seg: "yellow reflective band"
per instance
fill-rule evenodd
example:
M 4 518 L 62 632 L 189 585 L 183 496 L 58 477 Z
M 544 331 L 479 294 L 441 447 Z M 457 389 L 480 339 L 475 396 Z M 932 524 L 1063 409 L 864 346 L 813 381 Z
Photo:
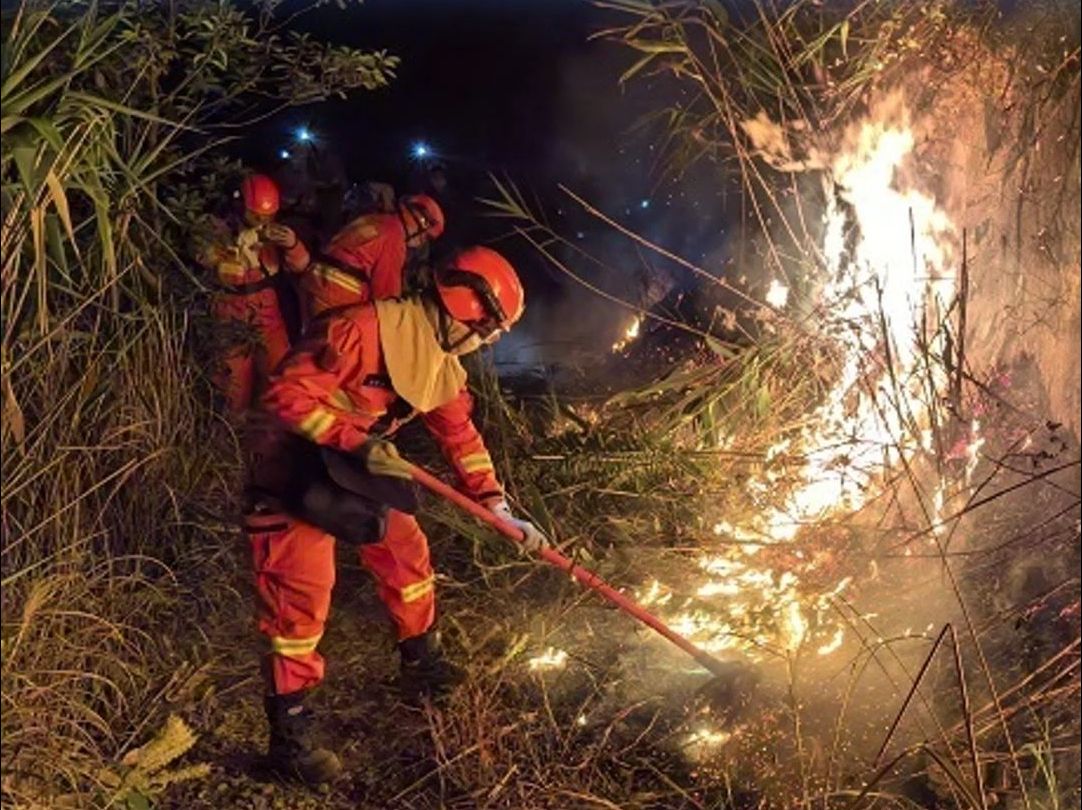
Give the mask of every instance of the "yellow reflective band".
M 247 274 L 247 269 L 239 263 L 229 262 L 220 262 L 217 268 L 219 279 L 225 282 L 238 282 L 243 281 Z
M 301 432 L 315 441 L 317 441 L 333 426 L 335 419 L 333 414 L 319 407 L 314 409 L 303 419 L 298 428 Z
M 362 291 L 363 285 L 359 280 L 332 267 L 327 265 L 319 265 L 316 270 L 317 274 L 325 280 L 342 287 L 352 292 L 358 293 Z
M 332 404 L 344 411 L 351 412 L 355 411 L 354 404 L 349 395 L 340 389 L 336 389 L 332 394 L 330 398 Z
M 434 576 L 430 576 L 424 580 L 404 587 L 400 591 L 402 602 L 407 603 L 416 601 L 422 598 L 434 590 Z
M 459 459 L 459 463 L 465 472 L 469 473 L 482 472 L 490 472 L 494 470 L 490 455 L 484 451 L 479 452 L 467 455 Z
M 271 638 L 271 647 L 274 653 L 288 658 L 300 658 L 310 654 L 315 651 L 321 638 L 321 634 L 313 637 L 298 639 L 289 639 L 275 636 Z

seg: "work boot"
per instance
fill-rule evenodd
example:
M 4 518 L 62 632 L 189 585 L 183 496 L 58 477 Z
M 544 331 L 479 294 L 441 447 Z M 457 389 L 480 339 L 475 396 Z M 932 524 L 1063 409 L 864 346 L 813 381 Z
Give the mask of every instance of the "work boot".
M 311 785 L 317 785 L 333 781 L 342 772 L 342 766 L 336 754 L 330 750 L 316 746 L 310 738 L 311 714 L 303 705 L 303 691 L 288 694 L 269 696 L 265 699 L 265 707 L 270 729 L 270 742 L 266 761 L 268 768 L 283 777 Z
M 436 699 L 444 697 L 456 685 L 464 680 L 465 674 L 463 670 L 451 663 L 444 657 L 437 633 L 431 630 L 422 635 L 400 641 L 398 645 L 401 657 L 400 687 L 404 700 L 417 705 L 425 698 Z

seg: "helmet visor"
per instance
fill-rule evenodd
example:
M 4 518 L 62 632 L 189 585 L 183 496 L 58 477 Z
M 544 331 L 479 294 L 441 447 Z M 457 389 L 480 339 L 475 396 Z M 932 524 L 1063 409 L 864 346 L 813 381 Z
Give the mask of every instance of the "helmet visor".
M 486 341 L 492 333 L 501 331 L 508 319 L 500 301 L 485 278 L 475 273 L 451 266 L 441 269 L 437 274 L 437 282 L 444 286 L 464 286 L 473 292 L 480 302 L 486 317 L 468 322 Z

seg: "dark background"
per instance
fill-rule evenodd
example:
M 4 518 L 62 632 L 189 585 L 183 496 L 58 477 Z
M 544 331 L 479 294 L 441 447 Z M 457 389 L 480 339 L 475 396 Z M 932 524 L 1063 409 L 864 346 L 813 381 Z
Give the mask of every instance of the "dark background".
M 584 0 L 370 0 L 343 10 L 331 5 L 301 16 L 291 27 L 327 41 L 367 49 L 384 49 L 402 58 L 397 74 L 387 88 L 286 111 L 253 130 L 241 144 L 241 156 L 256 169 L 284 169 L 277 153 L 284 148 L 295 152 L 294 133 L 302 126 L 311 130 L 320 159 L 351 182 L 377 180 L 392 183 L 399 193 L 420 190 L 425 178 L 410 149 L 418 140 L 429 144 L 446 171 L 449 189 L 440 197 L 448 217 L 448 232 L 438 243 L 438 252 L 473 242 L 489 242 L 508 255 L 524 278 L 528 298 L 527 321 L 519 331 L 515 352 L 520 355 L 524 340 L 561 347 L 569 342 L 605 351 L 630 318 L 629 312 L 586 292 L 516 239 L 506 239 L 508 222 L 485 217 L 475 198 L 495 195 L 488 173 L 510 178 L 542 206 L 560 232 L 605 259 L 610 269 L 583 268 L 590 280 L 623 297 L 640 301 L 654 274 L 680 285 L 689 280 L 667 269 L 576 207 L 556 189 L 562 183 L 626 225 L 694 261 L 719 262 L 726 239 L 720 187 L 709 171 L 678 179 L 660 177 L 654 133 L 632 127 L 644 114 L 679 102 L 682 91 L 662 79 L 644 78 L 622 88 L 619 78 L 636 56 L 622 46 L 591 37 L 596 31 L 627 20 Z

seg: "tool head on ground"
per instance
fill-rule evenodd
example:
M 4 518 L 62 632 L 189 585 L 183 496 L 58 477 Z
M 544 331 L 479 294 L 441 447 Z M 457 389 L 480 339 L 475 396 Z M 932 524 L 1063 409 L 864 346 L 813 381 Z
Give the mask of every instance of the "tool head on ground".
M 695 712 L 705 711 L 722 726 L 734 724 L 745 713 L 758 689 L 761 678 L 759 671 L 748 663 L 734 661 L 724 662 L 715 660 L 714 665 L 707 667 L 713 677 L 696 690 L 690 709 Z
M 689 655 L 714 675 L 723 679 L 732 677 L 735 671 L 732 665 L 721 662 L 683 636 L 677 633 L 660 619 L 628 596 L 612 587 L 596 574 L 578 565 L 572 560 L 550 547 L 543 547 L 536 553 L 540 559 L 566 572 L 581 584 L 593 590 L 624 612 L 650 627 Z M 416 465 L 410 465 L 413 480 L 422 486 L 439 495 L 521 545 L 526 541 L 526 535 L 521 529 L 505 520 Z
M 467 336 L 476 336 L 482 344 L 494 342 L 504 331 L 509 330 L 522 316 L 525 305 L 525 294 L 519 277 L 513 266 L 499 253 L 487 247 L 477 246 L 459 251 L 439 266 L 435 274 L 436 290 L 442 311 L 454 321 L 467 327 Z M 456 344 L 466 339 L 460 337 L 451 342 Z

